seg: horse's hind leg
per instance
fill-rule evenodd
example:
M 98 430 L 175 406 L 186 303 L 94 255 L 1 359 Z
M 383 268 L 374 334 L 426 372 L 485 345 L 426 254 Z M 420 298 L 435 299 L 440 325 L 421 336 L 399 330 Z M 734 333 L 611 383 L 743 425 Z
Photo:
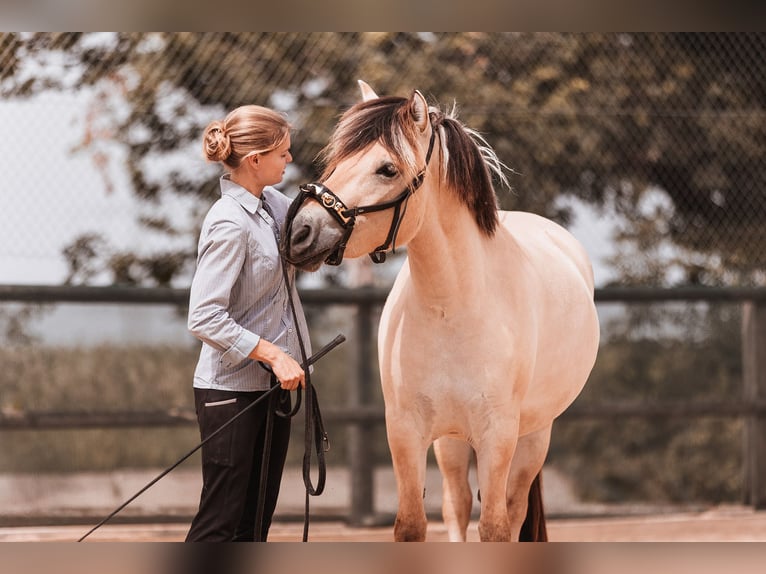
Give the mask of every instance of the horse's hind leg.
M 467 443 L 461 440 L 444 437 L 436 440 L 434 444 L 434 451 L 443 479 L 442 513 L 444 522 L 447 528 L 450 541 L 465 541 L 472 505 L 472 495 L 468 478 L 469 468 L 473 453 L 472 447 Z
M 514 540 L 519 540 L 520 533 L 526 518 L 537 525 L 529 540 L 545 541 L 545 525 L 541 499 L 533 506 L 529 505 L 529 499 L 530 489 L 541 471 L 549 448 L 551 432 L 551 426 L 521 437 L 520 436 L 513 459 L 507 485 L 506 495 L 507 507 L 511 531 Z
M 421 431 L 401 420 L 392 423 L 387 417 L 387 432 L 394 470 L 396 476 L 398 497 L 398 507 L 394 530 L 394 537 L 396 541 L 425 541 L 427 525 L 423 496 L 425 482 L 426 460 L 426 455 L 428 444 L 419 442 L 416 438 L 422 436 Z

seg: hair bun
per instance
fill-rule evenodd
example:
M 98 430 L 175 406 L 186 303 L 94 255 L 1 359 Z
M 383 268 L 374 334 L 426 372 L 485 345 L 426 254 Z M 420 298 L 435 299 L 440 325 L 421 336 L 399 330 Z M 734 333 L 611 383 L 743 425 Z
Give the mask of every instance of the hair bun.
M 229 136 L 226 132 L 223 122 L 219 121 L 214 121 L 209 124 L 205 131 L 203 143 L 205 157 L 210 161 L 223 162 L 228 158 L 231 152 L 231 142 Z

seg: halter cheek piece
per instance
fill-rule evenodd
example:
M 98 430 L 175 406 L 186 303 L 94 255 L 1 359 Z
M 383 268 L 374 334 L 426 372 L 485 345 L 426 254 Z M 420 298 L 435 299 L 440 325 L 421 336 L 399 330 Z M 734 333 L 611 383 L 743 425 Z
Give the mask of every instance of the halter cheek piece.
M 298 210 L 306 199 L 316 200 L 344 229 L 344 233 L 334 249 L 324 261 L 330 265 L 339 265 L 342 261 L 345 249 L 354 227 L 356 216 L 368 213 L 394 209 L 393 219 L 385 242 L 373 250 L 369 255 L 374 263 L 383 263 L 386 259 L 386 251 L 390 248 L 395 254 L 395 242 L 398 231 L 406 211 L 407 200 L 422 184 L 433 150 L 436 129 L 432 125 L 432 131 L 425 160 L 425 166 L 405 189 L 393 200 L 377 204 L 348 208 L 340 198 L 328 188 L 320 183 L 312 183 L 301 185 L 299 194 L 290 206 L 287 216 L 287 224 L 291 228 L 293 219 Z M 290 228 L 285 234 L 285 239 L 289 242 Z

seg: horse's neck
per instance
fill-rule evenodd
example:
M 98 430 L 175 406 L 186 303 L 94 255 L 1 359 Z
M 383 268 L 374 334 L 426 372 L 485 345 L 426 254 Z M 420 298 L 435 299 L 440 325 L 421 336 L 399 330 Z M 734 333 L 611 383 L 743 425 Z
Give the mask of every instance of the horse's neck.
M 481 234 L 471 213 L 453 196 L 444 193 L 426 209 L 426 217 L 420 229 L 408 246 L 408 257 L 413 286 L 421 296 L 430 300 L 438 301 L 447 306 L 451 304 L 465 305 L 467 295 L 481 293 L 481 287 L 485 285 L 487 238 Z

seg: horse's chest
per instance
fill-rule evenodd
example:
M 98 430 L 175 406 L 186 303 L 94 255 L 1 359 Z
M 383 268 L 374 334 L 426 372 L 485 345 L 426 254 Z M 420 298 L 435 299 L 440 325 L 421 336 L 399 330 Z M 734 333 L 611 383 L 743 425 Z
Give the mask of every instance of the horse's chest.
M 414 419 L 418 421 L 425 435 L 435 438 L 442 436 L 447 436 L 469 440 L 477 436 L 483 436 L 492 420 L 510 420 L 513 415 L 512 407 L 506 394 L 498 395 L 478 391 L 465 382 L 461 384 L 445 384 L 439 390 L 426 384 L 413 393 L 405 392 L 409 397 L 408 401 L 398 403 L 401 408 L 400 413 L 404 412 Z
M 512 331 L 488 317 L 469 313 L 463 309 L 463 313 L 450 312 L 433 305 L 409 305 L 394 312 L 388 325 L 386 342 L 381 349 L 383 388 L 389 408 L 413 409 L 425 418 L 432 421 L 447 420 L 454 422 L 473 418 L 475 413 L 487 413 L 489 408 L 501 407 L 511 399 L 513 382 L 509 375 L 512 369 L 514 344 Z
M 477 382 L 494 380 L 499 372 L 506 371 L 516 345 L 511 334 L 507 328 L 501 327 L 489 329 L 490 320 L 469 322 L 441 319 L 420 322 L 402 330 L 398 345 L 402 365 L 408 365 L 407 369 L 418 377 L 428 379 L 439 378 L 443 386 L 452 382 L 459 387 L 466 378 Z
M 436 419 L 457 421 L 464 417 L 468 419 L 474 417 L 475 413 L 487 413 L 490 409 L 501 408 L 512 398 L 512 381 L 502 373 L 498 363 L 479 358 L 474 354 L 464 355 L 454 349 L 450 352 L 445 352 L 443 347 L 436 347 L 429 356 L 420 358 L 420 365 L 415 366 L 416 358 L 406 362 L 414 367 L 407 371 L 403 370 L 394 385 L 396 394 L 407 403 L 411 404 L 424 413 L 430 413 Z

